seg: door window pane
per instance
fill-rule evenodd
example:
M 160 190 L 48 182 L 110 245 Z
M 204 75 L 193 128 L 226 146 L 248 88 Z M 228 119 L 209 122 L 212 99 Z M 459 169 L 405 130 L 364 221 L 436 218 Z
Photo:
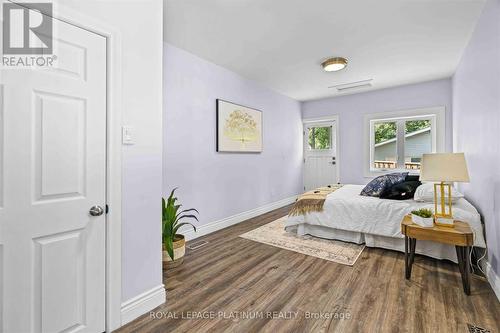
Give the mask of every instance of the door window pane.
M 395 169 L 397 166 L 397 126 L 396 122 L 391 121 L 389 122 L 380 122 L 374 124 L 374 154 L 373 167 L 377 169 Z
M 422 156 L 425 153 L 432 153 L 432 145 L 431 124 L 430 120 L 413 120 L 405 122 L 405 140 L 404 144 L 405 160 L 405 169 L 414 170 L 419 170 Z
M 312 127 L 308 128 L 308 134 L 309 150 L 324 149 L 331 149 L 331 135 L 332 129 L 331 125 L 326 127 Z

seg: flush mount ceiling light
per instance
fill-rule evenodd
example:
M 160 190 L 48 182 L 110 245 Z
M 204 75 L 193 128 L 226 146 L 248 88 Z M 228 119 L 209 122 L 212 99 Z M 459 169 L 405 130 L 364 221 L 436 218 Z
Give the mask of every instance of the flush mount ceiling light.
M 348 62 L 346 58 L 340 57 L 333 57 L 335 58 L 330 58 L 322 62 L 322 66 L 325 71 L 330 72 L 339 71 L 345 68 L 346 67 Z

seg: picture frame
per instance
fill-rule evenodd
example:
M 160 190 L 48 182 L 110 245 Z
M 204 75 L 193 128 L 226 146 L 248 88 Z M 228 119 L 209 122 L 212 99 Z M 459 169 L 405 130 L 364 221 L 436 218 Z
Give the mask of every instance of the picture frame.
M 245 106 L 220 99 L 216 99 L 216 152 L 244 153 L 261 153 L 263 150 L 263 134 L 262 111 L 257 109 Z

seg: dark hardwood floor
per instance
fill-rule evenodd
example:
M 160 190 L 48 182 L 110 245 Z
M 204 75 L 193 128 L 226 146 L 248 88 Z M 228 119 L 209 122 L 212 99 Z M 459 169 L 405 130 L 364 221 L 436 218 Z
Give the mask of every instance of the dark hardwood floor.
M 500 333 L 500 304 L 486 280 L 477 276 L 472 276 L 471 297 L 463 294 L 458 265 L 417 255 L 413 269 L 411 281 L 406 281 L 404 275 L 404 253 L 367 247 L 353 267 L 343 265 L 240 238 L 241 234 L 285 215 L 291 207 L 288 206 L 195 240 L 205 240 L 210 243 L 194 251 L 188 250 L 183 266 L 163 272 L 167 293 L 167 302 L 155 310 L 155 318 L 147 314 L 120 329 L 119 332 L 350 332 L 467 332 L 467 322 Z M 242 318 L 246 315 L 255 318 Z

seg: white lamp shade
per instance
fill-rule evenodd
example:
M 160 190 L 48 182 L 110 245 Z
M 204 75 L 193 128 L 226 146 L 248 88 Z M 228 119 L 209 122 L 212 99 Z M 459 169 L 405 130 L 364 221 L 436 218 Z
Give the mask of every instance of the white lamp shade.
M 465 182 L 469 182 L 469 176 L 464 153 L 436 153 L 434 154 L 423 154 L 421 165 L 420 180 L 424 181 Z

